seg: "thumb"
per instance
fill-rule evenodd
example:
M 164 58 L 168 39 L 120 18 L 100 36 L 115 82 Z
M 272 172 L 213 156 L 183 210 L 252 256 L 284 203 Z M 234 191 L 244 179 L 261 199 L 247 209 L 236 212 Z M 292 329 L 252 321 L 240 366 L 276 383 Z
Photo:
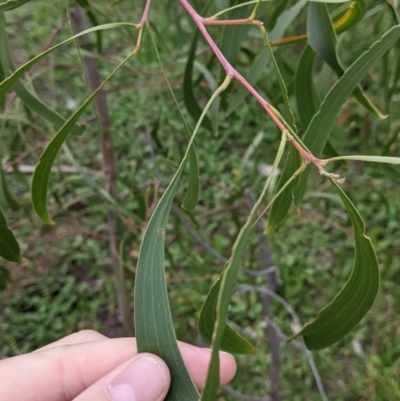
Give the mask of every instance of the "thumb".
M 152 354 L 146 353 L 141 353 L 118 367 L 99 380 L 74 399 L 74 401 L 133 401 L 163 401 L 169 389 L 170 381 L 170 374 L 166 364 L 162 359 Z

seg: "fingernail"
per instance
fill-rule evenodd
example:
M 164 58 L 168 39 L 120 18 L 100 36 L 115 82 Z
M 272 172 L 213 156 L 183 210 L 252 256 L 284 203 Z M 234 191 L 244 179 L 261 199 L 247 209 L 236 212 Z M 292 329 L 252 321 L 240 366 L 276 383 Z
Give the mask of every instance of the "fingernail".
M 169 374 L 165 370 L 164 366 L 156 360 L 149 357 L 141 357 L 132 361 L 119 376 L 114 379 L 107 390 L 108 394 L 112 401 L 159 401 L 164 399 L 169 387 Z

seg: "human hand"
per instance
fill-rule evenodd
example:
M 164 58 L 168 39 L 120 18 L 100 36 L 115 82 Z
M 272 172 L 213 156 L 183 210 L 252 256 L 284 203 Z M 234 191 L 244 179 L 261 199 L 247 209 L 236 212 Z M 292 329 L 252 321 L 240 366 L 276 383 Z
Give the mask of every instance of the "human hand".
M 167 366 L 163 360 L 153 354 L 137 352 L 135 339 L 129 338 L 110 339 L 95 331 L 85 330 L 66 337 L 31 353 L 14 357 L 0 361 L 1 400 L 8 401 L 149 401 L 163 401 L 170 386 L 170 375 Z M 186 365 L 195 384 L 201 390 L 204 385 L 211 351 L 180 342 L 179 347 Z M 232 354 L 220 353 L 220 370 L 221 384 L 227 383 L 235 376 L 236 364 Z

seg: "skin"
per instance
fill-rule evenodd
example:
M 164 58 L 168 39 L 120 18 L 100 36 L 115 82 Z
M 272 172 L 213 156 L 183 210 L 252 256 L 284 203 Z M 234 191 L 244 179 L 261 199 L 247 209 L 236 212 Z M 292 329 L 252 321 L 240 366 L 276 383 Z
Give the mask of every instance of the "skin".
M 154 364 L 163 371 L 163 381 L 166 391 L 153 400 L 160 401 L 164 399 L 170 380 L 168 368 L 160 358 L 154 355 L 145 353 L 137 354 L 135 338 L 124 338 L 110 339 L 95 331 L 84 330 L 70 335 L 54 343 L 50 344 L 31 353 L 14 357 L 0 361 L 1 398 L 5 400 L 24 401 L 108 401 L 112 399 L 107 391 L 111 383 L 141 359 L 146 359 Z M 209 350 L 200 348 L 184 343 L 179 343 L 179 347 L 186 365 L 193 380 L 200 391 L 203 387 L 211 354 Z M 233 378 L 236 372 L 236 364 L 232 354 L 220 353 L 220 370 L 221 384 L 225 384 Z M 138 373 L 139 380 L 146 384 L 146 380 L 150 383 L 152 379 L 148 377 L 143 373 Z M 142 399 L 135 399 L 135 401 L 154 401 L 148 396 Z

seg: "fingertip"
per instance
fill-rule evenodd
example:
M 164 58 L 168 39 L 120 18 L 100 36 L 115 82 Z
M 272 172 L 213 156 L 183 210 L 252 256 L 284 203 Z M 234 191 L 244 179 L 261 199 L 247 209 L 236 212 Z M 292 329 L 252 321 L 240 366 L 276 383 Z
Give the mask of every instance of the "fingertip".
M 131 400 L 144 401 L 160 401 L 164 400 L 170 385 L 170 372 L 165 362 L 157 356 L 149 353 L 141 353 L 136 356 L 112 381 L 108 387 L 107 392 L 109 398 L 113 401 L 127 401 Z
M 219 353 L 220 359 L 220 385 L 224 385 L 230 382 L 234 377 L 236 375 L 237 367 L 236 361 L 233 355 L 229 353 L 223 352 L 222 351 Z

